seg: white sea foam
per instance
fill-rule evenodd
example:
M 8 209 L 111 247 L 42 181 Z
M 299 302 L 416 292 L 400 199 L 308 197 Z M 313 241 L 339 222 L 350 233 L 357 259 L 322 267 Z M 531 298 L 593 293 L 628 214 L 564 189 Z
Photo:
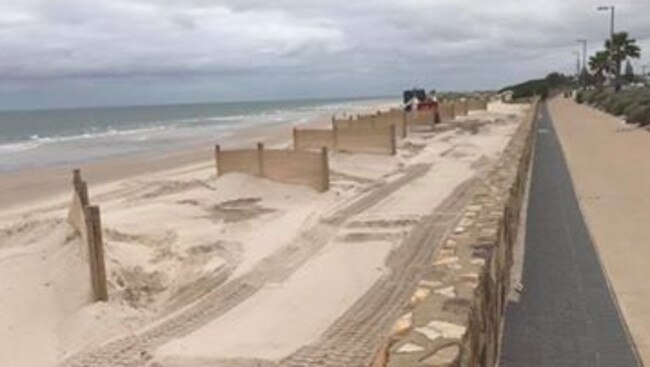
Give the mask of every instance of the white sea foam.
M 29 166 L 45 166 L 53 164 L 69 163 L 83 156 L 90 160 L 132 152 L 163 149 L 199 141 L 211 137 L 223 137 L 232 135 L 236 130 L 259 126 L 292 122 L 296 124 L 303 124 L 318 119 L 326 118 L 330 115 L 343 112 L 356 113 L 371 111 L 384 101 L 367 100 L 365 101 L 335 102 L 303 106 L 292 106 L 290 102 L 286 107 L 280 107 L 263 111 L 252 111 L 248 114 L 236 113 L 229 115 L 211 115 L 155 121 L 138 122 L 117 120 L 102 127 L 87 127 L 94 122 L 80 123 L 80 126 L 86 126 L 81 133 L 67 135 L 63 134 L 39 135 L 35 134 L 21 141 L 0 142 L 0 155 L 8 159 L 0 159 L 0 170 L 14 169 Z

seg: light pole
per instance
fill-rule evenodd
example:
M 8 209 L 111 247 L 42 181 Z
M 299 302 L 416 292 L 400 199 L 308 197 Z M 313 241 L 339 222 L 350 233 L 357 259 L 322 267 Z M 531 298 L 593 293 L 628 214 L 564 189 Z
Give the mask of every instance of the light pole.
M 614 80 L 615 90 L 618 90 L 619 87 L 618 82 L 618 75 L 619 73 L 614 53 L 615 53 L 614 36 L 615 11 L 615 7 L 612 5 L 608 6 L 602 6 L 596 7 L 598 11 L 610 11 L 610 59 L 611 63 L 610 65 L 614 72 Z
M 586 71 L 587 69 L 587 40 L 585 39 L 577 39 L 576 42 L 581 43 L 583 47 L 582 54 L 582 67 L 580 71 L 579 78 L 581 78 Z M 587 87 L 586 86 L 586 80 L 583 80 L 583 86 Z
M 580 72 L 580 56 L 581 56 L 579 51 L 572 51 L 572 52 L 576 57 L 576 78 L 579 78 Z

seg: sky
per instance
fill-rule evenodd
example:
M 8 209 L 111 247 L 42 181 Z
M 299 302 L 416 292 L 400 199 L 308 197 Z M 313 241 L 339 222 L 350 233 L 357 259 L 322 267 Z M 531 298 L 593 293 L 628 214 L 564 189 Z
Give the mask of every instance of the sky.
M 595 10 L 603 1 L 576 0 L 332 0 L 0 0 L 0 109 L 200 102 L 354 96 L 399 95 L 403 89 L 415 86 L 441 90 L 495 89 L 511 83 L 542 76 L 552 71 L 571 72 L 575 71 L 575 56 L 571 53 L 581 48 L 575 38 L 589 39 L 590 53 L 600 48 L 609 31 L 609 15 Z M 613 1 L 616 8 L 616 29 L 629 31 L 644 49 L 642 57 L 635 65 L 650 64 L 650 0 Z

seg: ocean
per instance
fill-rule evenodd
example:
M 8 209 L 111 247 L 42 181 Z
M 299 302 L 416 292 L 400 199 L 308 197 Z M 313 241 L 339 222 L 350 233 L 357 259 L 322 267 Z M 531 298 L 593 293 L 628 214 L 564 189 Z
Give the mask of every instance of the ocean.
M 239 129 L 265 125 L 288 123 L 300 124 L 327 117 L 337 113 L 358 113 L 371 110 L 378 104 L 397 102 L 397 98 L 356 98 L 352 99 L 329 99 L 215 103 L 172 105 L 115 107 L 0 112 L 0 172 L 12 171 L 87 162 L 127 154 L 169 150 L 194 145 L 199 142 L 223 140 Z

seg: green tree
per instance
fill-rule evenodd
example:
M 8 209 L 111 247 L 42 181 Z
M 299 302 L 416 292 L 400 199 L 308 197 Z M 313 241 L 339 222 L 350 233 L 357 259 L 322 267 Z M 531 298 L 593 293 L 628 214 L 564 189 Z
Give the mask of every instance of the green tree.
M 639 58 L 641 54 L 641 50 L 637 44 L 635 39 L 630 38 L 627 32 L 618 32 L 613 35 L 613 48 L 611 39 L 605 42 L 605 49 L 612 53 L 612 58 L 614 62 L 614 73 L 617 77 L 620 75 L 622 62 L 630 58 Z M 616 86 L 618 90 L 618 82 Z
M 595 82 L 598 86 L 602 86 L 605 80 L 605 75 L 609 70 L 609 54 L 608 50 L 598 51 L 598 52 L 590 57 L 588 64 L 591 72 L 594 78 Z

